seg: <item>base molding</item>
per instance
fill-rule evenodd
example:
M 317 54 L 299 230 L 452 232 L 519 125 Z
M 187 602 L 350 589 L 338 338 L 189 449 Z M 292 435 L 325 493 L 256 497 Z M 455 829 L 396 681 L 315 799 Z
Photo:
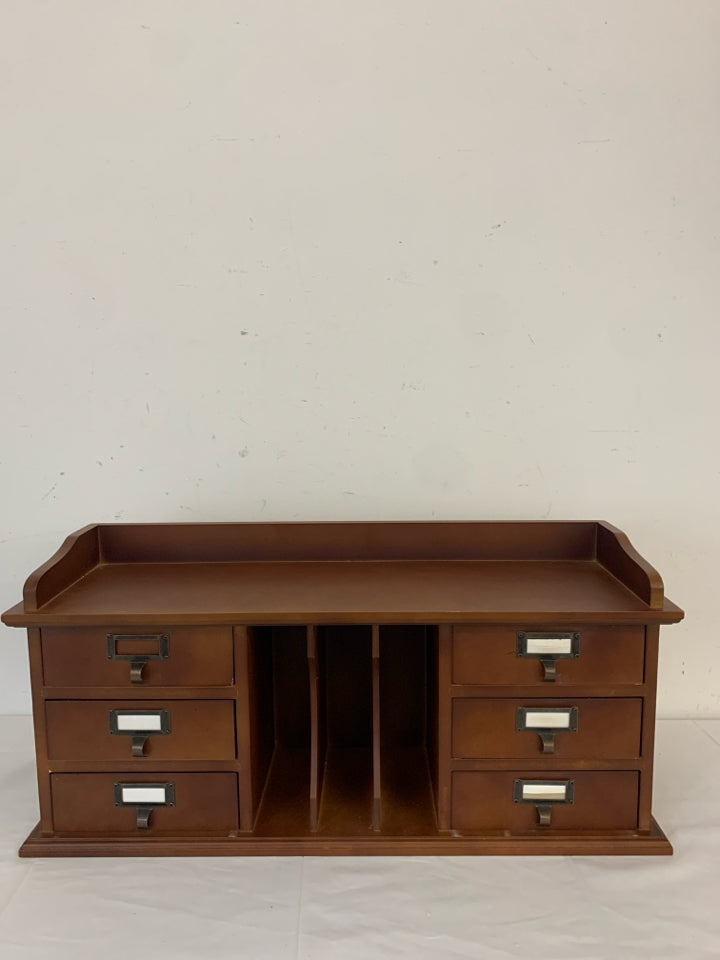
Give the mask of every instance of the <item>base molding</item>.
M 673 848 L 661 828 L 653 818 L 651 830 L 645 833 L 626 831 L 611 833 L 564 834 L 559 832 L 540 836 L 513 836 L 505 835 L 483 836 L 437 835 L 430 837 L 386 837 L 320 838 L 316 836 L 301 838 L 258 837 L 249 835 L 190 837 L 150 836 L 137 839 L 43 835 L 38 824 L 20 848 L 19 856 L 25 858 L 55 857 L 220 856 L 298 856 L 400 855 L 407 856 L 438 855 L 538 855 L 542 856 L 597 855 L 672 855 Z

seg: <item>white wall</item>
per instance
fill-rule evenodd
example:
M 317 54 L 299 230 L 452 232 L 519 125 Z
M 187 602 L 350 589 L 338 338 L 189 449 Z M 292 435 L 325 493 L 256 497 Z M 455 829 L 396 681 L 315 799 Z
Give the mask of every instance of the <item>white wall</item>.
M 720 644 L 714 617 L 720 545 L 717 358 L 720 345 L 718 306 L 720 6 L 712 0 L 493 2 L 486 0 L 389 0 L 235 3 L 5 0 L 2 37 L 0 307 L 3 325 L 0 604 L 19 601 L 22 581 L 72 530 L 88 522 L 118 520 L 605 518 L 619 525 L 665 577 L 668 594 L 689 611 L 685 624 L 664 629 L 659 710 L 664 715 L 719 715 Z M 30 710 L 24 634 L 3 627 L 0 713 Z

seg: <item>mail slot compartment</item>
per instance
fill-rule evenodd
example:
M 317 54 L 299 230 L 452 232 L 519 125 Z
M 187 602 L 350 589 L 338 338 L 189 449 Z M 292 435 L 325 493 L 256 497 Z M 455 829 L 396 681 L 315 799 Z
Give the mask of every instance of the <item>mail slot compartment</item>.
M 235 717 L 234 702 L 217 700 L 119 701 L 46 701 L 48 749 L 50 761 L 137 761 L 141 764 L 159 760 L 222 760 L 235 758 Z
M 455 772 L 452 776 L 452 828 L 458 831 L 469 833 L 502 830 L 515 834 L 540 833 L 557 830 L 631 830 L 637 827 L 639 775 L 637 771 L 615 771 L 605 772 L 564 770 L 545 775 L 537 772 Z
M 54 627 L 42 629 L 42 646 L 44 681 L 47 686 L 126 686 L 131 689 L 141 686 L 219 686 L 233 684 L 233 647 L 232 628 L 228 626 L 208 626 L 204 627 L 130 628 L 75 627 L 71 628 Z
M 236 773 L 130 773 L 124 772 L 115 774 L 52 774 L 51 782 L 54 827 L 58 833 L 128 835 L 146 836 L 161 833 L 173 834 L 184 831 L 219 833 L 225 834 L 238 828 L 238 798 Z
M 452 676 L 454 683 L 491 685 L 540 684 L 546 687 L 588 683 L 609 684 L 642 684 L 644 676 L 644 630 L 643 626 L 609 625 L 535 630 L 525 625 L 455 625 L 453 629 Z
M 535 699 L 468 699 L 453 700 L 452 729 L 452 749 L 454 758 L 501 759 L 552 757 L 563 759 L 632 759 L 640 756 L 642 700 L 638 698 L 580 698 L 563 700 Z

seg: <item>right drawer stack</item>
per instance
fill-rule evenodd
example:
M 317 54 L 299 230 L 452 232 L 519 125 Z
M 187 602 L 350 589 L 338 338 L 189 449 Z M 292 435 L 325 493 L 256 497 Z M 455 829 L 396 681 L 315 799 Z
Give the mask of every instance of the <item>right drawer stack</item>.
M 501 831 L 516 834 L 561 831 L 612 831 L 637 829 L 642 733 L 645 632 L 643 626 L 597 626 L 536 630 L 521 626 L 457 625 L 453 628 L 451 660 L 451 783 L 450 826 L 459 833 L 480 834 Z

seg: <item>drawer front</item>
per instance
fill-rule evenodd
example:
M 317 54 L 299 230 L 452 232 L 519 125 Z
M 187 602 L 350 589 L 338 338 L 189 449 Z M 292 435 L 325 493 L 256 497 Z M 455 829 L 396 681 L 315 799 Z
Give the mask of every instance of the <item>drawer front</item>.
M 138 686 L 219 686 L 233 684 L 233 647 L 232 628 L 228 626 L 205 627 L 131 628 L 43 628 L 42 645 L 44 681 L 47 686 L 127 686 L 129 690 Z
M 546 777 L 534 772 L 455 772 L 452 777 L 452 827 L 459 831 L 471 833 L 504 829 L 512 833 L 539 833 L 557 830 L 631 830 L 637 827 L 639 773 L 635 771 L 596 772 L 592 771 L 554 771 Z M 517 782 L 538 785 L 536 790 L 530 789 L 529 794 L 553 796 L 562 785 L 572 782 L 573 803 L 554 802 L 545 803 L 550 824 L 542 826 L 540 806 L 544 800 L 516 802 Z M 548 791 L 544 784 L 552 785 Z
M 582 698 L 559 700 L 527 698 L 523 699 L 455 699 L 453 703 L 452 726 L 452 750 L 454 758 L 501 759 L 552 757 L 566 759 L 631 759 L 639 757 L 640 749 L 642 698 Z
M 642 683 L 644 675 L 644 626 L 593 626 L 577 628 L 577 655 L 561 656 L 554 660 L 555 680 L 545 680 L 548 673 L 541 656 L 524 656 L 518 652 L 518 632 L 530 633 L 532 629 L 525 626 L 454 625 L 453 631 L 452 676 L 455 684 L 485 684 L 489 685 L 542 684 L 545 688 L 584 683 Z M 549 636 L 569 636 L 565 627 L 554 633 L 544 628 L 543 633 Z
M 159 833 L 176 833 L 182 831 L 213 832 L 226 833 L 238 828 L 238 806 L 237 779 L 234 773 L 123 773 L 114 774 L 52 774 L 51 782 L 54 827 L 57 832 L 94 834 L 147 836 Z M 117 784 L 125 787 L 125 805 L 117 805 Z M 163 805 L 157 796 L 164 793 L 168 800 L 172 795 L 173 805 Z M 139 826 L 147 812 L 146 826 Z
M 46 701 L 48 751 L 50 761 L 133 761 L 141 765 L 157 760 L 231 760 L 235 758 L 235 721 L 234 702 L 228 701 L 88 701 Z

